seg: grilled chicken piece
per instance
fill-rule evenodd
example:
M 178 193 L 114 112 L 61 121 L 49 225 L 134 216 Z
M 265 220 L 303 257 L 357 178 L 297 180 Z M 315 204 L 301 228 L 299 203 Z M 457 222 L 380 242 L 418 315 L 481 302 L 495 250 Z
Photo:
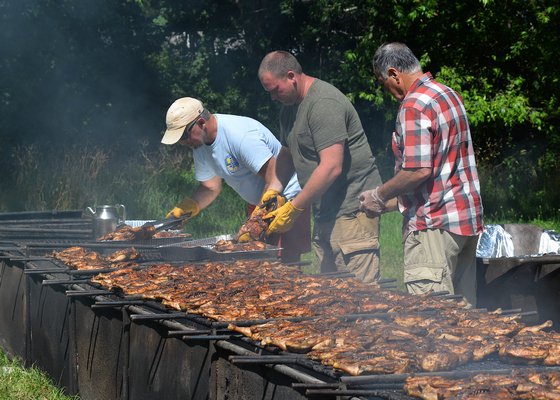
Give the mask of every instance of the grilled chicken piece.
M 54 251 L 52 254 L 53 258 L 60 260 L 73 269 L 84 270 L 88 270 L 108 268 L 109 266 L 108 261 L 98 253 L 81 247 L 71 247 L 61 251 Z
M 174 231 L 170 231 L 160 230 L 162 231 L 158 231 L 150 238 L 154 239 L 175 238 L 184 238 L 189 237 L 192 235 L 191 234 L 180 232 Z
M 378 356 L 365 359 L 366 360 L 357 360 L 353 361 L 342 358 L 333 362 L 332 366 L 342 370 L 352 375 L 360 375 L 364 373 L 381 374 L 393 374 L 407 372 L 411 360 L 407 359 L 390 358 L 383 356 Z
M 152 238 L 157 232 L 155 226 L 142 226 L 133 228 L 133 227 L 127 225 L 113 232 L 110 232 L 104 235 L 97 239 L 97 241 L 125 241 L 144 240 L 148 240 Z
M 52 254 L 53 257 L 63 262 L 71 268 L 79 270 L 91 270 L 111 268 L 122 268 L 128 266 L 132 260 L 139 260 L 141 256 L 139 252 L 133 248 L 120 250 L 104 257 L 94 251 L 89 251 L 82 247 L 71 247 L 61 251 L 54 251 Z
M 261 250 L 266 249 L 266 243 L 258 241 L 254 241 L 245 243 L 238 243 L 232 240 L 219 240 L 213 245 L 213 250 L 220 252 L 225 252 L 248 251 L 257 251 Z
M 548 320 L 543 323 L 539 325 L 532 326 L 528 326 L 523 328 L 519 331 L 519 334 L 523 334 L 527 332 L 537 332 L 543 330 L 543 329 L 552 327 L 553 324 L 551 320 Z
M 447 379 L 439 377 L 431 377 L 420 376 L 416 377 L 410 377 L 406 379 L 404 386 L 405 391 L 408 395 L 427 400 L 438 400 L 445 397 L 439 395 L 444 392 L 448 393 L 451 395 L 459 393 L 464 389 L 459 385 L 457 385 L 457 381 Z
M 471 378 L 459 379 L 448 379 L 441 377 L 426 377 L 420 376 L 407 378 L 404 385 L 404 389 L 409 395 L 420 398 L 433 400 L 452 399 L 487 400 L 506 400 L 521 399 L 544 400 L 549 399 L 560 400 L 560 388 L 554 380 L 558 376 L 558 372 L 554 371 L 540 374 L 528 372 L 514 371 L 511 375 L 497 375 L 479 374 Z
M 453 369 L 455 366 L 459 365 L 459 357 L 457 354 L 447 351 L 440 351 L 436 352 L 432 352 L 425 354 L 418 354 L 417 358 L 421 369 L 428 372 L 447 370 Z
M 264 220 L 263 217 L 269 213 L 269 210 L 266 208 L 257 207 L 246 222 L 241 226 L 236 236 L 236 239 L 243 242 L 254 241 L 258 241 L 262 240 L 268 227 L 271 220 Z
M 476 342 L 472 345 L 473 357 L 473 361 L 480 361 L 492 354 L 497 353 L 500 347 L 509 341 L 509 338 L 505 336 L 499 336 L 497 337 L 484 339 L 480 341 Z
M 521 317 L 519 315 L 503 316 L 480 313 L 471 313 L 458 320 L 457 325 L 461 327 L 475 328 L 482 334 L 497 336 L 511 335 L 518 332 L 526 326 L 518 321 Z
M 545 332 L 538 330 L 533 331 L 529 330 L 525 330 L 518 334 L 508 343 L 499 348 L 499 356 L 505 358 L 513 362 L 534 364 L 537 363 L 543 363 L 546 365 L 560 365 L 560 334 L 556 332 Z
M 112 262 L 118 262 L 138 260 L 141 259 L 141 255 L 136 249 L 132 248 L 128 248 L 117 251 L 106 257 L 105 257 L 107 261 Z
M 262 216 L 258 215 L 254 215 L 249 218 L 240 228 L 237 235 L 237 238 L 241 238 L 243 236 L 248 235 L 251 241 L 258 241 L 262 239 L 268 227 L 270 220 L 263 220 Z

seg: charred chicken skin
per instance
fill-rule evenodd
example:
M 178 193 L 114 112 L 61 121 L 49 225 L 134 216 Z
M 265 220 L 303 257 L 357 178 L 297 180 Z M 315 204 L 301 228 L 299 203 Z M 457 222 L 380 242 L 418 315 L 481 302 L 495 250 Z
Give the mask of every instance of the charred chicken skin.
M 241 333 L 265 346 L 271 345 L 288 352 L 305 353 L 311 359 L 353 375 L 366 374 L 387 374 L 443 371 L 483 359 L 492 354 L 508 363 L 560 365 L 560 334 L 545 330 L 551 327 L 550 321 L 534 326 L 526 326 L 518 316 L 459 308 L 462 302 L 425 295 L 413 295 L 381 288 L 376 284 L 367 284 L 351 278 L 337 278 L 303 274 L 298 268 L 277 262 L 258 260 L 239 260 L 235 262 L 213 262 L 181 265 L 155 264 L 139 267 L 133 262 L 127 267 L 96 275 L 91 281 L 108 289 L 150 300 L 160 301 L 166 306 L 217 321 L 228 321 L 230 329 Z M 517 387 L 495 386 L 492 380 L 479 377 L 470 381 L 484 380 L 479 386 L 457 386 L 448 380 L 410 383 L 409 389 L 420 397 L 437 399 L 456 398 L 480 399 L 485 398 L 554 398 L 542 397 L 546 390 L 539 387 L 541 381 L 554 386 L 560 380 L 553 376 L 533 376 L 529 381 Z M 86 260 L 91 264 L 107 265 L 110 259 L 121 263 L 125 256 L 121 254 L 101 257 L 82 248 L 70 248 L 56 254 L 59 259 L 75 265 Z M 264 324 L 255 323 L 250 326 L 237 326 L 236 321 L 272 320 Z M 502 375 L 500 381 L 505 382 L 510 378 Z M 362 319 L 354 315 L 365 314 Z
M 184 237 L 188 236 L 187 234 L 174 232 L 159 231 L 153 226 L 141 226 L 137 227 L 125 226 L 115 231 L 98 238 L 97 241 L 139 241 L 159 238 L 180 237 Z
M 264 218 L 267 214 L 276 209 L 279 204 L 279 200 L 277 197 L 272 197 L 265 202 L 256 206 L 255 209 L 247 221 L 242 225 L 237 234 L 236 239 L 239 242 L 258 241 L 262 240 L 271 221 L 271 219 L 266 219 Z M 284 199 L 280 203 L 285 202 L 285 199 Z

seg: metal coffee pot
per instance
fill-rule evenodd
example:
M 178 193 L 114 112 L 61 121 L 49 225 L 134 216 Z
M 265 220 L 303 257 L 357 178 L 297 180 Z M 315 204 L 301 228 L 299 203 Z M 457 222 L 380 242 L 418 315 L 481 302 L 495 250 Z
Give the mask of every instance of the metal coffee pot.
M 87 207 L 86 211 L 87 211 L 93 216 L 93 235 L 94 239 L 98 238 L 110 232 L 115 231 L 120 223 L 124 223 L 126 216 L 126 210 L 124 204 L 118 204 L 116 205 L 103 205 L 95 206 L 95 212 L 91 207 Z

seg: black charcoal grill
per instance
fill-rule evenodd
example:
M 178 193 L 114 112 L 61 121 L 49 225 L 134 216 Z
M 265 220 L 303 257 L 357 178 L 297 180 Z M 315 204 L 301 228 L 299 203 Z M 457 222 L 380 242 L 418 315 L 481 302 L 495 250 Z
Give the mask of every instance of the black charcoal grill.
M 126 307 L 132 322 L 130 326 L 129 373 L 129 394 L 134 398 L 173 398 L 179 393 L 181 397 L 188 393 L 187 398 L 198 398 L 196 393 L 189 393 L 187 388 L 200 387 L 200 380 L 208 379 L 208 398 L 262 399 L 335 398 L 342 395 L 362 396 L 367 394 L 367 398 L 409 399 L 402 390 L 402 385 L 379 385 L 374 388 L 349 387 L 342 380 L 342 374 L 300 355 L 282 353 L 273 348 L 264 348 L 248 339 L 223 329 L 228 323 L 213 321 L 179 312 L 171 312 L 157 303 L 140 305 L 133 303 L 127 306 L 127 301 L 116 295 L 114 301 L 98 299 L 91 307 Z M 164 370 L 166 364 L 184 372 L 174 385 L 160 386 L 160 378 L 173 371 Z M 79 289 L 70 293 L 80 297 L 99 296 L 96 290 Z M 251 325 L 264 322 L 260 320 L 235 323 Z M 366 317 L 366 315 L 355 315 L 344 318 Z M 182 339 L 169 341 L 171 336 Z M 194 377 L 193 370 L 200 373 Z M 186 366 L 185 360 L 190 360 Z
M 265 347 L 226 329 L 227 321 L 212 321 L 202 317 L 166 309 L 160 303 L 125 297 L 88 283 L 89 273 L 71 271 L 63 264 L 44 256 L 49 253 L 73 245 L 81 245 L 105 255 L 120 249 L 131 247 L 129 243 L 96 243 L 79 239 L 37 238 L 23 239 L 7 235 L 0 253 L 0 302 L 0 345 L 10 354 L 19 356 L 29 364 L 34 363 L 42 368 L 69 394 L 78 393 L 82 399 L 226 399 L 329 399 L 342 398 L 410 400 L 403 390 L 403 382 L 409 374 L 352 377 L 300 355 L 282 352 L 275 348 Z M 147 262 L 208 260 L 215 256 L 202 255 L 204 245 L 193 241 L 195 245 L 165 246 L 135 245 Z M 459 367 L 449 374 L 469 374 L 488 371 L 503 374 L 520 367 L 494 359 Z M 239 325 L 251 325 L 267 321 L 235 321 Z M 248 255 L 235 254 L 227 259 L 244 258 Z M 257 258 L 276 258 L 265 252 Z M 368 317 L 363 315 L 342 316 L 346 318 Z M 179 248 L 178 252 L 165 252 L 169 248 Z
M 28 346 L 26 333 L 28 330 L 27 308 L 28 300 L 27 295 L 26 282 L 21 263 L 16 265 L 8 259 L 0 259 L 0 347 L 7 353 L 13 356 L 17 356 L 22 360 L 27 360 L 27 350 Z M 18 256 L 24 256 L 23 249 L 12 248 L 11 253 Z
M 498 308 L 518 308 L 537 311 L 531 323 L 540 323 L 549 319 L 553 321 L 556 331 L 560 326 L 560 254 L 538 254 L 540 241 L 543 230 L 533 225 L 527 224 L 503 224 L 503 229 L 511 236 L 514 252 L 513 256 L 507 257 L 482 257 L 477 259 L 478 277 L 478 306 L 487 308 L 491 310 Z
M 0 239 L 4 240 L 9 239 L 24 242 L 47 239 L 48 240 L 90 240 L 92 236 L 92 223 L 91 219 L 82 217 L 82 211 L 56 211 L 34 212 L 26 212 L 4 213 L 0 214 Z
M 224 330 L 225 322 L 214 321 L 165 309 L 158 303 L 129 299 L 84 283 L 74 284 L 67 282 L 66 296 L 75 304 L 74 349 L 78 365 L 77 388 L 82 398 L 109 399 L 193 398 L 286 399 L 311 398 L 334 399 L 340 396 L 375 399 L 410 399 L 404 392 L 397 376 L 385 375 L 388 381 L 371 382 L 371 377 L 349 377 L 302 356 L 280 352 L 273 348 L 264 348 L 248 339 Z M 481 371 L 489 370 L 489 364 L 470 366 Z M 246 325 L 264 321 L 244 321 Z M 499 363 L 501 373 L 505 371 L 503 364 Z M 49 290 L 56 285 L 45 285 Z

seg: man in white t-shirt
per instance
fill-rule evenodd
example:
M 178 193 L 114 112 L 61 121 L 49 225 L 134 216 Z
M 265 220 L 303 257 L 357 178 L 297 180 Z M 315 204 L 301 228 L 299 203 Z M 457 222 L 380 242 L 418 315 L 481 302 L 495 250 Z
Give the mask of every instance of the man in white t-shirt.
M 223 114 L 212 114 L 205 108 L 200 100 L 188 97 L 177 99 L 170 107 L 166 116 L 167 129 L 161 143 L 171 145 L 176 143 L 193 148 L 195 177 L 200 183 L 191 196 L 186 198 L 167 215 L 178 217 L 189 212 L 193 217 L 213 202 L 221 191 L 223 180 L 251 205 L 257 205 L 279 196 L 289 200 L 298 194 L 301 189 L 294 173 L 289 180 L 285 188 L 275 174 L 276 158 L 280 151 L 282 145 L 262 123 L 248 117 Z M 280 238 L 280 244 L 284 249 L 282 256 L 283 261 L 298 261 L 301 253 L 309 251 L 310 239 L 309 216 L 301 223 L 301 233 L 295 234 L 299 230 L 295 230 L 290 234 Z

